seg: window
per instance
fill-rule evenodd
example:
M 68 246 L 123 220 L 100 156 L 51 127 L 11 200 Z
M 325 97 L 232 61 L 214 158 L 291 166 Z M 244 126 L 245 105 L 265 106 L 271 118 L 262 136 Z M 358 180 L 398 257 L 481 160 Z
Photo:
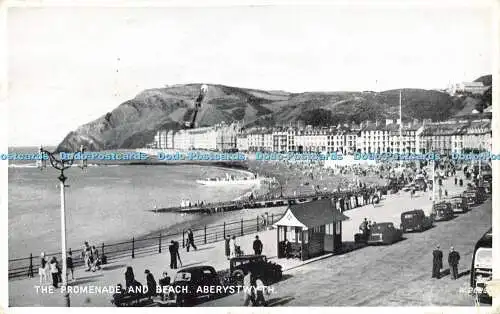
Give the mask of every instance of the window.
M 341 235 L 341 222 L 339 221 L 340 222 L 336 222 L 336 228 L 335 232 L 336 230 L 336 235 Z
M 334 223 L 325 225 L 326 230 L 326 234 L 331 235 L 335 234 L 334 233 L 334 226 L 333 224 Z

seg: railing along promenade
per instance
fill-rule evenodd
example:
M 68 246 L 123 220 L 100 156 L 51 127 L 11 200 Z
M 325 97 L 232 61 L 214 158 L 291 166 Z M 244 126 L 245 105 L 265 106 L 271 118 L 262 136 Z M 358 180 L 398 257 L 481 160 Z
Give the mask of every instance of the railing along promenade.
M 201 207 L 183 208 L 177 207 L 161 209 L 157 211 L 177 211 L 181 209 L 200 213 L 200 208 L 206 210 L 212 208 L 224 208 L 228 206 L 235 208 L 247 208 L 283 206 L 326 198 L 334 198 L 339 206 L 339 210 L 343 211 L 367 204 L 366 198 L 371 191 L 358 189 L 353 191 L 319 192 L 312 194 L 283 197 L 272 199 L 261 199 L 254 201 L 225 202 L 208 204 Z M 157 235 L 137 238 L 133 237 L 130 240 L 116 243 L 89 243 L 99 249 L 99 256 L 106 256 L 107 263 L 123 259 L 162 253 L 167 251 L 171 240 L 178 241 L 183 248 L 186 243 L 187 235 L 186 230 L 173 233 L 161 233 Z M 213 225 L 206 225 L 200 228 L 192 228 L 196 245 L 206 244 L 221 241 L 227 236 L 243 236 L 261 231 L 277 222 L 284 213 L 284 211 L 277 214 L 263 215 L 257 215 L 255 219 L 239 220 Z M 37 276 L 41 258 L 39 251 L 35 254 L 31 253 L 28 257 L 9 259 L 9 278 L 30 277 Z M 73 264 L 75 268 L 84 266 L 83 249 L 75 249 L 69 248 L 73 259 Z M 45 256 L 48 261 L 54 256 L 61 262 L 61 252 L 57 253 L 46 253 Z M 378 188 L 385 194 L 386 189 Z

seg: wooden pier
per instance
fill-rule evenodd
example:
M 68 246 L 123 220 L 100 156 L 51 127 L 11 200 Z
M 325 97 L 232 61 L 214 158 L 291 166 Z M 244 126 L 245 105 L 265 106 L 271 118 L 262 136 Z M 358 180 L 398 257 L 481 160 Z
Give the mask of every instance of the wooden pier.
M 363 197 L 364 193 L 372 194 L 367 191 L 355 190 L 357 191 L 343 192 L 319 193 L 307 195 L 288 197 L 283 197 L 267 200 L 253 200 L 237 201 L 207 204 L 202 206 L 198 205 L 189 207 L 181 207 L 159 208 L 151 211 L 159 213 L 164 212 L 171 212 L 192 214 L 199 213 L 214 213 L 253 208 L 266 208 L 292 205 L 302 203 L 328 198 L 329 199 L 333 198 L 339 203 L 339 207 L 343 207 L 349 209 L 367 204 Z M 378 188 L 384 195 L 387 191 L 383 188 Z

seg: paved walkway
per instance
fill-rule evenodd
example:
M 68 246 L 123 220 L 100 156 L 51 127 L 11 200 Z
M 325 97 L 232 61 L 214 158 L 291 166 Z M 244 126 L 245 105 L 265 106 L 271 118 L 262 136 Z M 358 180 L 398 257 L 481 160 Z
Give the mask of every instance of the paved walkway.
M 70 284 L 73 289 L 114 286 L 118 283 L 124 284 L 124 274 L 126 266 L 132 266 L 138 281 L 145 283 L 144 269 L 149 269 L 158 281 L 161 273 L 167 270 L 172 279 L 175 275 L 175 271 L 169 269 L 170 257 L 168 251 L 164 253 L 118 261 L 103 266 L 103 270 L 95 272 L 86 272 L 80 268 L 75 271 L 76 282 Z M 409 192 L 400 192 L 399 194 L 387 196 L 379 205 L 374 207 L 370 205 L 344 212 L 351 219 L 343 223 L 343 241 L 352 241 L 361 221 L 365 217 L 377 222 L 392 221 L 399 227 L 401 212 L 417 208 L 431 207 L 430 193 L 422 193 L 413 199 L 409 197 Z M 9 306 L 65 306 L 65 300 L 59 289 L 51 292 L 47 291 L 43 292 L 39 286 L 39 278 L 27 278 L 9 281 Z M 197 251 L 187 252 L 181 249 L 181 258 L 184 262 L 183 266 L 210 265 L 219 270 L 227 269 L 229 265 L 224 253 L 224 242 L 218 242 L 199 246 Z M 263 253 L 283 267 L 284 271 L 291 269 L 296 269 L 304 263 L 294 259 L 276 259 L 277 247 L 276 230 L 268 230 L 257 233 L 264 244 Z M 75 293 L 71 293 L 71 306 L 113 306 L 110 302 L 112 293 Z M 237 238 L 237 242 L 246 254 L 252 253 L 252 244 L 256 233 Z M 445 183 L 450 191 L 456 189 L 450 185 L 451 180 Z M 465 189 L 456 187 L 457 191 Z M 316 260 L 308 260 L 307 264 Z M 319 257 L 321 259 L 331 255 Z

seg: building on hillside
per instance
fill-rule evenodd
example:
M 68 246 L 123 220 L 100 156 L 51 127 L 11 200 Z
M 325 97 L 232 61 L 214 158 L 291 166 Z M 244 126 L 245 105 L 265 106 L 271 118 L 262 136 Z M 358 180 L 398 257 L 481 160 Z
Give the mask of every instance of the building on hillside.
M 272 151 L 275 152 L 288 152 L 289 150 L 289 133 L 287 129 L 280 128 L 275 130 L 272 133 L 273 142 L 273 146 Z M 295 151 L 295 149 L 294 149 L 290 151 Z
M 174 135 L 175 131 L 173 130 L 169 130 L 166 135 L 166 146 L 165 148 L 169 149 L 173 149 L 174 147 Z
M 463 139 L 462 135 L 468 126 L 468 122 L 450 121 L 443 122 L 438 122 L 427 124 L 425 125 L 423 130 L 420 135 L 419 145 L 421 153 L 425 154 L 431 152 L 441 154 L 449 154 L 458 152 L 459 154 L 463 149 Z
M 215 127 L 203 127 L 191 129 L 186 131 L 189 137 L 190 149 L 208 150 L 212 150 L 212 151 L 217 149 L 217 145 L 218 133 Z
M 187 130 L 177 130 L 173 135 L 173 148 L 177 150 L 188 150 L 192 148 L 191 145 L 190 135 Z
M 397 123 L 399 120 L 388 119 L 384 121 L 377 121 L 373 122 L 369 121 L 362 123 L 357 142 L 357 151 L 363 153 L 400 153 L 404 154 L 413 153 L 417 153 L 419 149 L 419 142 L 416 135 L 422 131 L 422 124 L 416 120 L 409 122 Z
M 485 90 L 489 88 L 488 86 L 483 86 L 485 85 L 481 82 L 464 82 L 452 85 L 449 89 L 449 93 L 452 95 L 459 94 L 469 94 L 473 95 L 477 94 L 479 95 L 483 94 Z
M 261 152 L 272 151 L 272 131 L 267 128 L 254 128 L 246 132 L 247 138 L 248 151 L 257 152 L 257 151 Z
M 483 119 L 479 120 L 475 120 L 471 121 L 469 126 L 464 130 L 463 139 L 463 146 L 465 151 L 472 151 L 477 152 L 490 151 L 491 153 L 492 147 L 492 135 L 491 120 L 487 119 Z
M 237 137 L 236 142 L 237 140 L 236 148 L 241 152 L 246 152 L 249 150 L 247 134 L 245 132 L 237 135 Z
M 237 137 L 241 130 L 241 123 L 237 122 L 229 124 L 229 125 L 223 122 L 214 127 L 216 134 L 216 149 L 220 151 L 229 151 L 237 149 Z
M 328 136 L 333 132 L 328 129 L 316 129 L 309 126 L 304 129 L 297 131 L 294 137 L 295 142 L 296 150 L 300 152 L 326 152 L 327 150 Z

